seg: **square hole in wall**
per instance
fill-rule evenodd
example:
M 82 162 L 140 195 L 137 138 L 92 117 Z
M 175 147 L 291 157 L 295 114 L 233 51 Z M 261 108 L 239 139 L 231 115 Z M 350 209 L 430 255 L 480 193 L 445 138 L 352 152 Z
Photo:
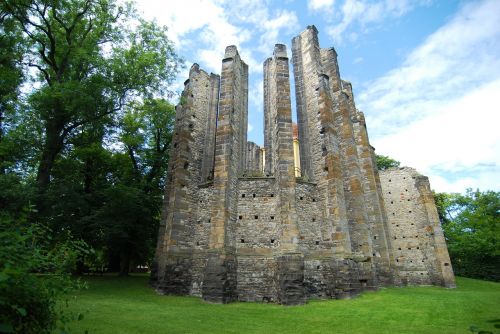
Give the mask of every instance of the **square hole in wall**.
M 240 215 L 238 218 L 240 220 L 242 220 L 243 216 Z
M 274 197 L 274 194 L 270 194 L 270 197 Z
M 240 239 L 240 243 L 245 243 L 245 240 L 244 239 Z
M 315 222 L 316 220 L 316 218 L 312 218 L 312 222 Z
M 312 202 L 316 202 L 316 199 L 314 198 L 312 198 Z
M 255 214 L 254 219 L 258 219 L 258 215 L 256 215 Z
M 315 244 L 318 245 L 319 245 L 320 242 L 319 241 L 315 241 Z
M 449 263 L 444 263 L 444 266 L 449 266 Z
M 274 216 L 270 216 L 270 219 L 273 220 L 276 218 Z
M 316 268 L 316 269 L 320 269 L 320 268 L 319 264 Z
M 245 198 L 245 194 L 242 194 L 241 197 L 244 198 Z
M 257 197 L 256 196 L 256 194 L 252 194 L 253 198 Z
M 401 248 L 398 248 L 398 250 L 401 250 Z
M 271 243 L 274 243 L 275 241 L 275 239 L 271 239 Z
M 298 198 L 301 200 L 303 200 L 303 197 L 301 196 Z

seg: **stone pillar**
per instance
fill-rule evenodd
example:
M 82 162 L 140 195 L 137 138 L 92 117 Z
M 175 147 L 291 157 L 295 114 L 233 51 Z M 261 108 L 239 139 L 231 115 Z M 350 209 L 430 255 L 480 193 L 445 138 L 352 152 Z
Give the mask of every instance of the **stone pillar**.
M 292 40 L 293 59 L 297 99 L 297 105 L 302 173 L 308 180 L 317 184 L 320 206 L 324 210 L 322 214 L 323 218 L 320 223 L 321 239 L 320 243 L 331 250 L 331 260 L 335 295 L 340 298 L 345 297 L 357 292 L 363 286 L 369 287 L 374 285 L 373 272 L 370 256 L 357 253 L 353 254 L 353 245 L 348 219 L 355 221 L 352 217 L 361 213 L 347 210 L 346 193 L 350 188 L 345 188 L 345 170 L 346 166 L 341 143 L 343 137 L 342 128 L 337 128 L 335 112 L 339 109 L 338 101 L 333 99 L 329 75 L 324 72 L 337 66 L 328 62 L 333 54 L 331 50 L 321 52 L 317 36 L 317 29 L 311 26 Z M 347 181 L 347 185 L 352 186 L 359 195 L 360 187 L 359 183 Z M 333 74 L 334 87 L 339 85 L 338 69 Z M 356 210 L 361 207 L 359 201 L 354 205 L 349 206 L 350 210 Z M 323 253 L 317 253 L 322 259 L 328 260 Z M 368 243 L 366 239 L 361 246 L 367 248 Z M 321 63 L 324 58 L 325 64 Z
M 431 275 L 432 283 L 441 285 L 450 288 L 455 288 L 456 286 L 454 275 L 443 231 L 440 225 L 439 217 L 432 192 L 430 186 L 428 178 L 424 176 L 420 176 L 416 178 L 415 185 L 419 192 L 427 215 L 429 224 L 427 228 L 430 235 L 431 244 L 434 248 L 429 247 L 428 252 L 432 253 L 435 257 L 435 270 L 431 271 Z
M 264 175 L 271 175 L 273 170 L 272 159 L 272 150 L 273 134 L 272 129 L 270 108 L 271 106 L 269 91 L 269 86 L 270 65 L 272 62 L 272 57 L 265 60 L 263 67 L 263 76 L 264 74 L 263 83 L 264 113 L 264 153 L 265 151 L 264 160 Z
M 192 201 L 193 193 L 191 188 L 196 182 L 197 177 L 190 162 L 194 160 L 191 147 L 194 143 L 192 132 L 191 120 L 194 110 L 193 88 L 191 82 L 199 73 L 197 66 L 193 66 L 190 72 L 190 79 L 186 80 L 182 98 L 186 102 L 176 107 L 176 122 L 172 141 L 165 193 L 165 197 L 160 224 L 158 239 L 154 262 L 152 268 L 151 281 L 159 293 L 184 295 L 189 293 L 191 284 L 192 240 L 191 236 L 193 232 L 192 221 Z
M 377 277 L 380 285 L 399 284 L 395 278 L 395 266 L 393 253 L 389 235 L 389 229 L 387 216 L 380 183 L 379 175 L 375 160 L 375 154 L 372 146 L 370 145 L 364 115 L 353 108 L 351 110 L 351 117 L 354 121 L 354 131 L 362 176 L 363 186 L 368 217 L 371 228 L 374 254 L 374 261 L 377 268 Z M 348 87 L 348 93 L 352 96 L 351 84 L 345 83 L 343 87 Z
M 216 135 L 214 185 L 214 197 L 211 218 L 211 226 L 208 256 L 202 291 L 203 298 L 209 301 L 226 303 L 236 299 L 236 268 L 234 231 L 237 212 L 238 177 L 243 171 L 245 160 L 241 161 L 245 153 L 240 151 L 246 146 L 246 134 L 241 133 L 246 130 L 242 123 L 247 111 L 245 104 L 248 84 L 247 67 L 241 59 L 235 46 L 228 46 L 222 63 L 218 123 Z M 240 142 L 245 137 L 245 146 Z
M 219 97 L 220 76 L 212 73 L 210 76 L 209 86 L 208 86 L 210 94 L 209 100 L 207 105 L 208 107 L 207 128 L 204 143 L 204 153 L 201 172 L 201 182 L 213 180 L 214 164 L 216 122 Z
M 245 171 L 245 176 L 262 176 L 263 171 L 262 168 L 262 164 L 261 149 L 258 145 L 253 142 L 248 141 L 247 144 L 246 166 Z
M 280 248 L 277 255 L 277 282 L 278 302 L 289 305 L 305 303 L 304 284 L 304 256 L 298 251 L 299 233 L 295 208 L 295 183 L 293 137 L 290 92 L 288 57 L 285 44 L 275 44 L 273 57 L 267 60 L 264 66 L 267 71 L 265 75 L 267 80 L 264 86 L 265 92 L 268 102 L 265 119 L 268 119 L 268 141 L 270 149 L 271 163 L 274 168 L 270 170 L 276 177 L 276 191 L 278 195 L 278 209 L 280 213 L 282 234 L 280 240 Z

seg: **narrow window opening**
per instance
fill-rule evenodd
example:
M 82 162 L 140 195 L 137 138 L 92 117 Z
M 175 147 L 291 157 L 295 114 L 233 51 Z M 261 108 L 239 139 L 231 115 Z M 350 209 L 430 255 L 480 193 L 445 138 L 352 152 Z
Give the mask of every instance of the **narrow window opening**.
M 316 202 L 316 199 L 314 198 L 312 198 L 312 202 Z
M 197 240 L 196 245 L 199 246 L 199 242 Z
M 329 168 L 328 167 L 324 167 L 324 171 L 327 172 L 328 172 Z
M 374 236 L 375 241 L 377 238 L 377 236 Z
M 251 195 L 253 196 L 254 199 L 256 196 L 256 194 Z
M 271 243 L 274 243 L 275 241 L 275 239 L 271 239 Z
M 449 266 L 449 263 L 444 263 L 444 266 Z
M 390 182 L 392 182 L 390 178 L 389 181 Z

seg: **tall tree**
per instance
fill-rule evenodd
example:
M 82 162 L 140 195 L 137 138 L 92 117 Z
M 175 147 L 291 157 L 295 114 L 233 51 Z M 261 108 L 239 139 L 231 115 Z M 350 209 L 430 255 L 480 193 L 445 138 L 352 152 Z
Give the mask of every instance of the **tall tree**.
M 64 148 L 68 139 L 81 127 L 122 110 L 124 106 L 131 97 L 150 96 L 165 89 L 175 76 L 181 63 L 174 51 L 173 46 L 166 36 L 166 28 L 151 22 L 147 22 L 137 17 L 131 7 L 118 6 L 114 0 L 0 0 L 5 13 L 14 18 L 20 27 L 29 45 L 29 51 L 26 55 L 26 64 L 38 71 L 40 88 L 31 95 L 30 100 L 31 105 L 40 115 L 44 128 L 44 140 L 37 175 L 37 183 L 40 190 L 45 191 L 50 182 L 55 161 Z
M 449 252 L 456 274 L 471 277 L 495 280 L 500 280 L 500 192 L 488 191 L 482 192 L 478 190 L 474 191 L 470 189 L 464 194 L 447 194 L 439 193 L 434 195 L 440 215 L 448 245 Z

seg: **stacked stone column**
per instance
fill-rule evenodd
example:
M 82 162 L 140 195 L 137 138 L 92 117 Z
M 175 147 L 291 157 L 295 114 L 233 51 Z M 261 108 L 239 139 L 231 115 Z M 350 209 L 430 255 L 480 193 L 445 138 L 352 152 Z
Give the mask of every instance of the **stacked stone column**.
M 273 175 L 276 175 L 276 190 L 279 195 L 278 204 L 278 209 L 280 213 L 282 235 L 280 239 L 280 247 L 277 257 L 277 282 L 278 302 L 289 305 L 298 304 L 305 302 L 304 287 L 304 256 L 298 251 L 299 233 L 295 208 L 295 182 L 293 140 L 288 58 L 285 45 L 277 44 L 274 49 L 273 57 L 266 60 L 264 67 L 266 71 L 265 76 L 266 80 L 264 84 L 267 99 L 266 116 L 268 127 L 265 133 L 266 141 L 269 145 Z
M 214 184 L 214 197 L 211 215 L 211 226 L 207 266 L 206 264 L 202 293 L 204 299 L 209 301 L 226 303 L 236 299 L 236 267 L 234 229 L 237 212 L 237 191 L 238 177 L 245 167 L 244 150 L 246 146 L 246 128 L 242 124 L 246 117 L 246 98 L 248 83 L 248 68 L 241 59 L 235 46 L 226 47 L 224 58 L 222 62 L 218 120 L 215 149 Z

